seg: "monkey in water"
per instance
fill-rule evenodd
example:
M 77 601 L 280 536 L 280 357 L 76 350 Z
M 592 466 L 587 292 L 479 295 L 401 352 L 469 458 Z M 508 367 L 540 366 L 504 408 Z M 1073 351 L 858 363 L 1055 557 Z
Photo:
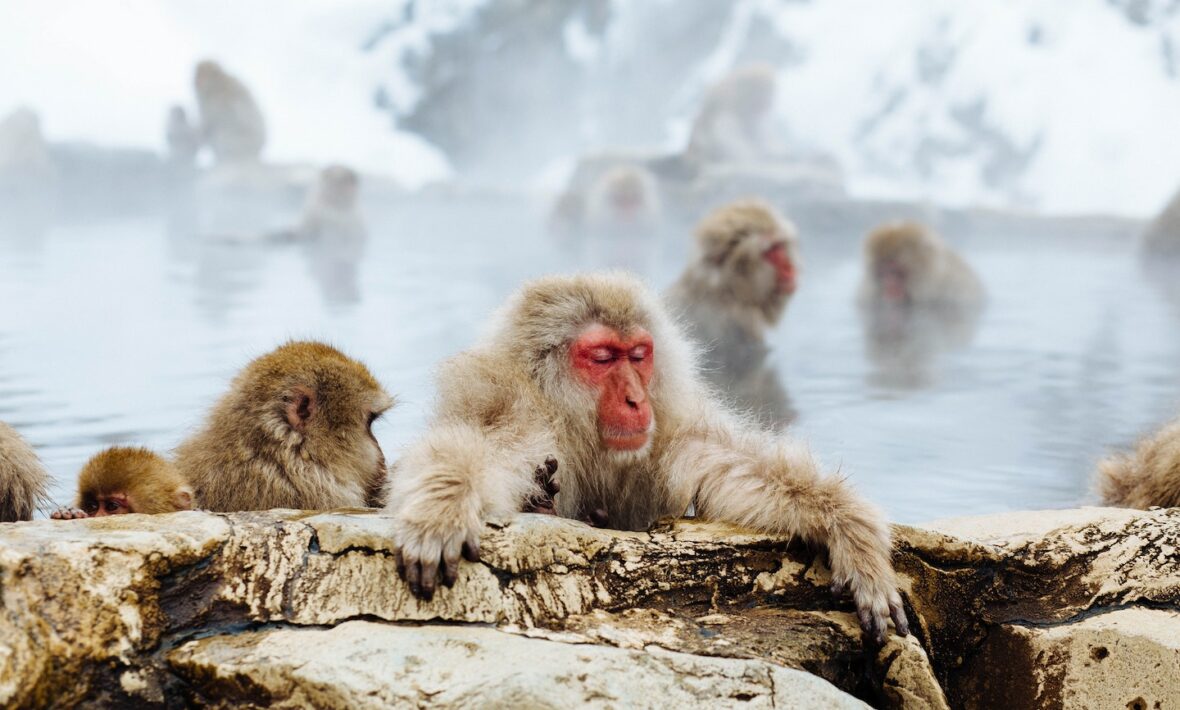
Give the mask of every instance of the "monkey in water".
M 59 509 L 50 516 L 57 520 L 65 520 L 137 513 L 148 514 L 168 513 L 193 509 L 193 491 L 172 463 L 149 449 L 132 447 L 112 447 L 95 455 L 87 462 L 79 473 L 77 494 L 72 507 Z
M 909 389 L 926 386 L 934 379 L 938 355 L 967 345 L 973 339 L 985 298 L 982 283 L 971 267 L 932 230 L 912 221 L 882 225 L 867 236 L 864 247 L 864 271 L 858 295 L 858 303 L 865 332 L 868 355 L 877 369 L 871 378 L 884 385 Z
M 203 142 L 208 144 L 218 163 L 257 162 L 266 143 L 266 128 L 262 113 L 250 91 L 241 80 L 227 72 L 216 61 L 204 60 L 197 64 L 194 77 L 194 86 L 200 117 L 200 136 Z
M 1180 507 L 1180 418 L 1167 425 L 1155 435 L 1140 442 L 1133 454 L 1118 454 L 1110 457 L 1100 463 L 1097 480 L 1099 492 L 1105 504 L 1115 506 L 1145 509 L 1153 506 L 1166 507 Z
M 750 163 L 773 156 L 780 151 L 772 137 L 768 123 L 775 99 L 777 84 L 774 68 L 763 63 L 737 68 L 710 89 L 693 124 L 684 156 L 692 163 Z
M 333 347 L 317 342 L 294 340 L 251 362 L 232 380 L 229 390 L 214 406 L 202 428 L 177 448 L 175 462 L 182 476 L 192 484 L 199 507 L 217 511 L 257 510 L 274 508 L 321 509 L 348 507 L 378 507 L 384 503 L 384 489 L 387 477 L 384 456 L 372 431 L 372 425 L 394 402 L 367 368 Z
M 661 218 L 661 205 L 655 180 L 649 171 L 637 165 L 619 165 L 604 173 L 591 185 L 587 198 L 586 222 L 588 228 L 598 231 L 641 231 L 650 230 L 658 226 Z
M 175 105 L 170 108 L 165 128 L 165 135 L 168 151 L 169 164 L 178 169 L 187 169 L 193 166 L 202 143 L 200 130 L 190 122 L 187 112 L 182 106 Z
M 31 520 L 35 510 L 40 507 L 46 499 L 49 476 L 32 447 L 13 429 L 0 421 L 0 522 L 11 522 Z
M 1144 251 L 1148 258 L 1157 257 L 1165 257 L 1171 260 L 1180 260 L 1180 192 L 1177 192 L 1161 212 L 1148 226 L 1143 235 L 1143 241 Z M 1176 264 L 1172 263 L 1171 267 L 1175 268 Z
M 764 334 L 779 321 L 798 285 L 800 262 L 797 229 L 763 201 L 749 200 L 730 203 L 709 213 L 696 229 L 696 252 L 684 273 L 665 295 L 674 313 L 681 317 L 690 335 L 703 349 L 703 376 L 741 408 L 746 409 L 771 428 L 783 429 L 797 414 L 768 357 Z
M 431 598 L 439 576 L 448 587 L 458 579 L 460 555 L 477 560 L 485 520 L 519 511 L 524 502 L 544 496 L 530 462 L 543 461 L 551 452 L 560 463 L 555 512 L 570 519 L 601 509 L 610 528 L 642 531 L 664 516 L 683 515 L 693 504 L 699 517 L 747 526 L 769 534 L 795 535 L 827 546 L 835 588 L 850 588 L 863 627 L 873 639 L 883 640 L 890 617 L 901 634 L 908 626 L 891 564 L 890 531 L 878 511 L 854 494 L 841 477 L 823 475 L 805 447 L 744 424 L 713 401 L 695 371 L 693 350 L 659 302 L 639 281 L 618 273 L 546 277 L 527 284 L 506 306 L 488 341 L 446 362 L 440 370 L 437 409 L 426 434 L 406 450 L 391 481 L 395 537 L 403 575 L 413 593 Z

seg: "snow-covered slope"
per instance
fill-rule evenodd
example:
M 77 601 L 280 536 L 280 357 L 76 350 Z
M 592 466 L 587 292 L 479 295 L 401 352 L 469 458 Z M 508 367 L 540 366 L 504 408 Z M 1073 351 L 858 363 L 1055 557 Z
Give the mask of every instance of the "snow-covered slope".
M 856 195 L 931 199 L 946 203 L 1028 207 L 1053 212 L 1153 213 L 1180 183 L 1180 4 L 1173 0 L 767 0 L 418 0 L 287 1 L 243 0 L 231 4 L 145 0 L 111 3 L 53 0 L 7 4 L 0 31 L 0 113 L 25 103 L 41 111 L 51 138 L 159 146 L 165 108 L 172 101 L 188 101 L 191 64 L 201 56 L 216 56 L 255 88 L 273 129 L 267 157 L 279 160 L 344 160 L 417 184 L 448 175 L 448 162 L 483 179 L 532 180 L 584 151 L 621 145 L 671 148 L 684 138 L 694 107 L 708 83 L 745 60 L 769 60 L 781 68 L 779 111 L 793 144 L 838 155 Z

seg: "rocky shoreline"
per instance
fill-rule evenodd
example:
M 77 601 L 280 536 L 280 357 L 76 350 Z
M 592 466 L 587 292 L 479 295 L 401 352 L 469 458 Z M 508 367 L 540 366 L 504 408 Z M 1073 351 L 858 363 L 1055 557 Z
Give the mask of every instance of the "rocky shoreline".
M 377 511 L 198 513 L 0 525 L 0 704 L 37 708 L 88 703 L 115 706 L 167 705 L 364 707 L 505 705 L 610 707 L 704 703 L 717 706 L 800 707 L 1170 707 L 1180 700 L 1180 510 L 1085 509 L 1007 514 L 895 527 L 896 558 L 914 635 L 865 652 L 850 603 L 830 597 L 825 561 L 802 545 L 719 525 L 675 520 L 646 533 L 606 531 L 546 516 L 524 515 L 492 525 L 484 537 L 484 562 L 465 565 L 456 587 L 422 603 L 397 579 L 387 522 Z

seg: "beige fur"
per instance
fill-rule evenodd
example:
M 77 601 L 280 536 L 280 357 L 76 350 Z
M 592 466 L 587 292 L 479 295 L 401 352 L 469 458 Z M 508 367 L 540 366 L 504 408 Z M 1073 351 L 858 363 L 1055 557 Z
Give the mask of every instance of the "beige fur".
M 1098 488 L 1104 502 L 1109 505 L 1145 509 L 1153 506 L 1168 507 L 1180 507 L 1180 419 L 1170 423 L 1155 435 L 1140 442 L 1133 454 L 1120 454 L 1112 456 L 1099 464 Z
M 859 300 L 862 306 L 869 306 L 878 300 L 879 285 L 875 271 L 880 262 L 891 259 L 903 266 L 908 275 L 909 305 L 974 308 L 982 305 L 984 294 L 982 283 L 971 267 L 932 230 L 916 222 L 897 222 L 881 226 L 867 236 L 864 247 L 865 271 L 859 293 Z
M 588 192 L 586 218 L 588 228 L 602 230 L 643 230 L 658 227 L 662 211 L 656 181 L 649 171 L 637 165 L 620 165 L 607 171 L 592 184 Z M 626 213 L 619 204 L 630 200 L 635 205 L 631 213 Z
M 0 421 L 0 522 L 31 520 L 35 510 L 43 505 L 46 498 L 49 476 L 31 446 L 12 428 Z
M 413 584 L 419 569 L 431 588 L 441 558 L 444 571 L 459 557 L 461 545 L 475 546 L 486 519 L 516 513 L 537 490 L 533 469 L 550 454 L 559 460 L 557 513 L 571 519 L 596 508 L 606 509 L 611 528 L 644 530 L 660 517 L 683 515 L 691 503 L 704 518 L 729 521 L 772 533 L 797 536 L 829 546 L 835 582 L 850 585 L 866 626 L 882 634 L 889 615 L 905 624 L 890 557 L 890 534 L 879 513 L 861 500 L 838 478 L 823 478 L 805 447 L 748 427 L 713 402 L 695 373 L 693 351 L 655 297 L 633 278 L 613 273 L 533 280 L 509 302 L 487 342 L 446 362 L 440 371 L 437 410 L 427 434 L 408 448 L 392 479 L 396 539 Z M 576 335 L 593 323 L 625 333 L 641 326 L 653 335 L 656 368 L 648 391 L 654 415 L 654 440 L 644 452 L 619 454 L 602 447 L 596 420 L 594 394 L 570 376 L 569 348 Z
M 697 228 L 695 256 L 681 277 L 669 290 L 666 298 L 675 313 L 684 319 L 692 337 L 710 352 L 721 350 L 721 360 L 733 360 L 726 353 L 764 346 L 765 333 L 779 321 L 790 299 L 790 294 L 778 292 L 775 269 L 762 256 L 774 244 L 782 244 L 797 269 L 800 263 L 797 229 L 765 202 L 748 200 L 728 204 L 710 213 Z
M 200 507 L 221 511 L 279 508 L 318 509 L 382 505 L 386 475 L 383 455 L 370 429 L 370 418 L 390 408 L 394 402 L 364 366 L 334 348 L 316 342 L 291 342 L 251 362 L 231 383 L 229 392 L 215 405 L 202 429 L 177 449 L 176 463 L 181 475 L 193 485 Z M 311 394 L 315 409 L 301 429 L 290 422 L 288 412 L 303 394 Z
M 194 79 L 194 85 L 200 116 L 201 137 L 208 144 L 218 163 L 241 162 L 258 161 L 266 141 L 266 130 L 264 118 L 252 94 L 242 81 L 224 70 L 218 63 L 207 60 L 197 64 Z

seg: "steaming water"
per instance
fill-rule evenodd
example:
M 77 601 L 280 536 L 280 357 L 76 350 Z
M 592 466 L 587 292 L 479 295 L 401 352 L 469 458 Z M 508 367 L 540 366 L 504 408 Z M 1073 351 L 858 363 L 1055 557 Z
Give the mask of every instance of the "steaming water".
M 353 282 L 346 267 L 312 267 L 307 253 L 293 246 L 219 243 L 186 237 L 184 218 L 155 216 L 0 226 L 0 416 L 30 438 L 55 476 L 54 500 L 68 503 L 76 471 L 102 446 L 136 443 L 167 451 L 188 434 L 240 365 L 289 337 L 323 338 L 366 361 L 401 403 L 375 430 L 390 458 L 426 424 L 434 363 L 472 344 L 492 309 L 524 278 L 552 271 L 568 271 L 627 257 L 659 287 L 669 284 L 683 265 L 685 236 L 629 252 L 626 246 L 574 249 L 545 234 L 543 208 L 520 200 L 434 197 L 368 208 L 371 240 Z M 803 285 L 774 341 L 774 362 L 800 416 L 790 430 L 807 441 L 829 470 L 837 469 L 900 522 L 1014 509 L 1070 506 L 1089 501 L 1088 484 L 1097 458 L 1180 412 L 1180 317 L 1141 274 L 1130 243 L 976 234 L 958 245 L 981 272 L 991 299 L 972 345 L 934 357 L 923 386 L 903 388 L 881 381 L 868 360 L 853 300 L 859 268 L 854 237 L 805 231 Z

